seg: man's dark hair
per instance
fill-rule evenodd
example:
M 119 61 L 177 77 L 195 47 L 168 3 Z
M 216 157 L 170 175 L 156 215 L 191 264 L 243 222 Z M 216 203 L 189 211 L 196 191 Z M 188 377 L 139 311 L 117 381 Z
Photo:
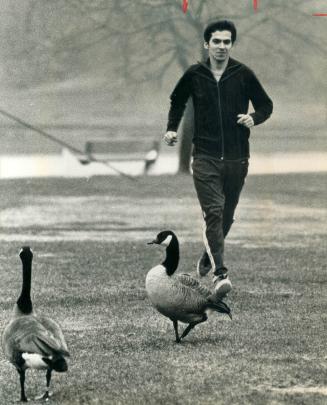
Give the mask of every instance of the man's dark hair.
M 236 39 L 237 33 L 236 28 L 233 22 L 228 20 L 220 20 L 209 24 L 205 29 L 204 34 L 204 39 L 206 43 L 210 43 L 209 42 L 213 33 L 217 31 L 222 31 L 226 30 L 231 32 L 231 37 L 232 43 L 234 43 Z

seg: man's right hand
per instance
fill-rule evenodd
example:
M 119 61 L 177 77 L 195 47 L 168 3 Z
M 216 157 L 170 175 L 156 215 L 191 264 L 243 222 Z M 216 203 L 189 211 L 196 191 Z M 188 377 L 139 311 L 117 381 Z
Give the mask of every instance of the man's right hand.
M 177 133 L 173 131 L 167 131 L 163 138 L 165 142 L 168 146 L 174 146 L 177 142 Z

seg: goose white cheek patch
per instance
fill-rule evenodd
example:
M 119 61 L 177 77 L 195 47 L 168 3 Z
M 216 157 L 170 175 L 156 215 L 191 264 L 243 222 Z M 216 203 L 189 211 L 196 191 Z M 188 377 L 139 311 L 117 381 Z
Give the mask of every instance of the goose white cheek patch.
M 172 239 L 172 235 L 168 235 L 165 240 L 164 239 L 162 243 L 160 244 L 164 246 L 169 246 L 170 243 Z

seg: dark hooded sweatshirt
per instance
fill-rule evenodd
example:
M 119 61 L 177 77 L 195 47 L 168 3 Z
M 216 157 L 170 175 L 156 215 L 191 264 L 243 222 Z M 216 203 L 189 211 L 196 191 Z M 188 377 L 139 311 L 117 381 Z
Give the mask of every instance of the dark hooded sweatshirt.
M 237 123 L 237 114 L 248 114 L 249 100 L 252 104 L 255 112 L 251 114 L 255 126 L 268 119 L 273 109 L 273 103 L 251 69 L 236 60 L 229 58 L 228 64 L 218 83 L 210 69 L 210 61 L 193 65 L 186 71 L 177 84 L 170 97 L 171 105 L 168 117 L 167 131 L 176 131 L 182 118 L 187 100 L 192 97 L 194 109 L 194 131 L 193 140 L 194 146 L 193 155 L 199 157 L 211 157 L 228 160 L 237 160 L 249 157 L 249 140 L 250 130 L 244 126 Z

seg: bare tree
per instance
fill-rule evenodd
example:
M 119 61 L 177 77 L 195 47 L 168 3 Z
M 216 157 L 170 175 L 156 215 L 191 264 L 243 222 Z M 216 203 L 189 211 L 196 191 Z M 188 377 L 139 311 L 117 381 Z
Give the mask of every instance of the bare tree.
M 169 76 L 186 70 L 189 65 L 204 58 L 202 31 L 207 23 L 218 18 L 228 18 L 234 20 L 241 35 L 242 47 L 237 47 L 235 51 L 246 62 L 254 56 L 258 60 L 264 60 L 260 65 L 267 82 L 288 84 L 288 78 L 298 70 L 299 65 L 307 63 L 310 79 L 320 85 L 324 72 L 310 62 L 310 56 L 319 57 L 323 60 L 327 48 L 326 37 L 317 30 L 310 29 L 315 22 L 310 17 L 309 6 L 312 1 L 296 0 L 289 2 L 278 0 L 264 4 L 259 3 L 259 10 L 254 13 L 252 0 L 241 2 L 237 0 L 190 0 L 187 14 L 182 13 L 182 0 L 175 0 L 27 0 L 24 4 L 25 12 L 19 39 L 12 38 L 13 52 L 21 56 L 20 61 L 22 68 L 31 70 L 30 76 L 36 76 L 39 81 L 43 77 L 64 78 L 68 67 L 75 72 L 89 69 L 89 65 L 87 60 L 92 52 L 96 53 L 99 61 L 117 70 L 120 78 L 131 85 L 151 81 L 161 85 L 166 83 Z M 192 106 L 189 102 L 181 128 L 180 171 L 189 172 L 192 132 Z M 306 60 L 296 49 L 305 49 Z M 309 29 L 310 36 L 306 34 L 305 29 Z
M 177 0 L 156 1 L 142 0 L 131 5 L 130 1 L 117 0 L 112 2 L 112 13 L 108 17 L 106 24 L 106 30 L 111 37 L 117 35 L 121 38 L 128 37 L 129 49 L 122 60 L 124 76 L 127 81 L 138 82 L 152 80 L 163 83 L 166 76 L 178 68 L 182 73 L 194 61 L 204 58 L 202 33 L 205 25 L 211 20 L 219 18 L 228 18 L 234 20 L 243 37 L 247 37 L 248 47 L 244 47 L 244 55 L 254 55 L 253 44 L 260 47 L 261 59 L 272 60 L 279 64 L 279 76 L 276 80 L 276 70 L 274 64 L 266 66 L 265 71 L 268 80 L 275 82 L 279 80 L 286 82 L 288 77 L 303 63 L 295 50 L 302 46 L 313 54 L 319 53 L 322 58 L 326 51 L 326 38 L 311 34 L 307 36 L 302 29 L 313 24 L 309 19 L 308 12 L 302 9 L 308 2 L 301 0 L 296 0 L 290 4 L 282 0 L 276 0 L 263 12 L 254 13 L 252 1 L 248 2 L 247 7 L 240 8 L 239 1 L 212 0 L 204 0 L 190 1 L 188 12 L 184 15 L 181 9 L 181 1 Z M 189 172 L 193 130 L 192 119 L 193 115 L 192 104 L 188 103 L 181 128 L 181 138 L 179 172 Z M 312 66 L 312 79 L 320 83 L 321 76 Z M 133 25 L 125 22 L 130 21 L 133 14 Z M 123 31 L 121 27 L 121 21 L 125 21 Z M 141 53 L 139 45 L 142 44 Z M 273 39 L 278 38 L 277 42 Z

